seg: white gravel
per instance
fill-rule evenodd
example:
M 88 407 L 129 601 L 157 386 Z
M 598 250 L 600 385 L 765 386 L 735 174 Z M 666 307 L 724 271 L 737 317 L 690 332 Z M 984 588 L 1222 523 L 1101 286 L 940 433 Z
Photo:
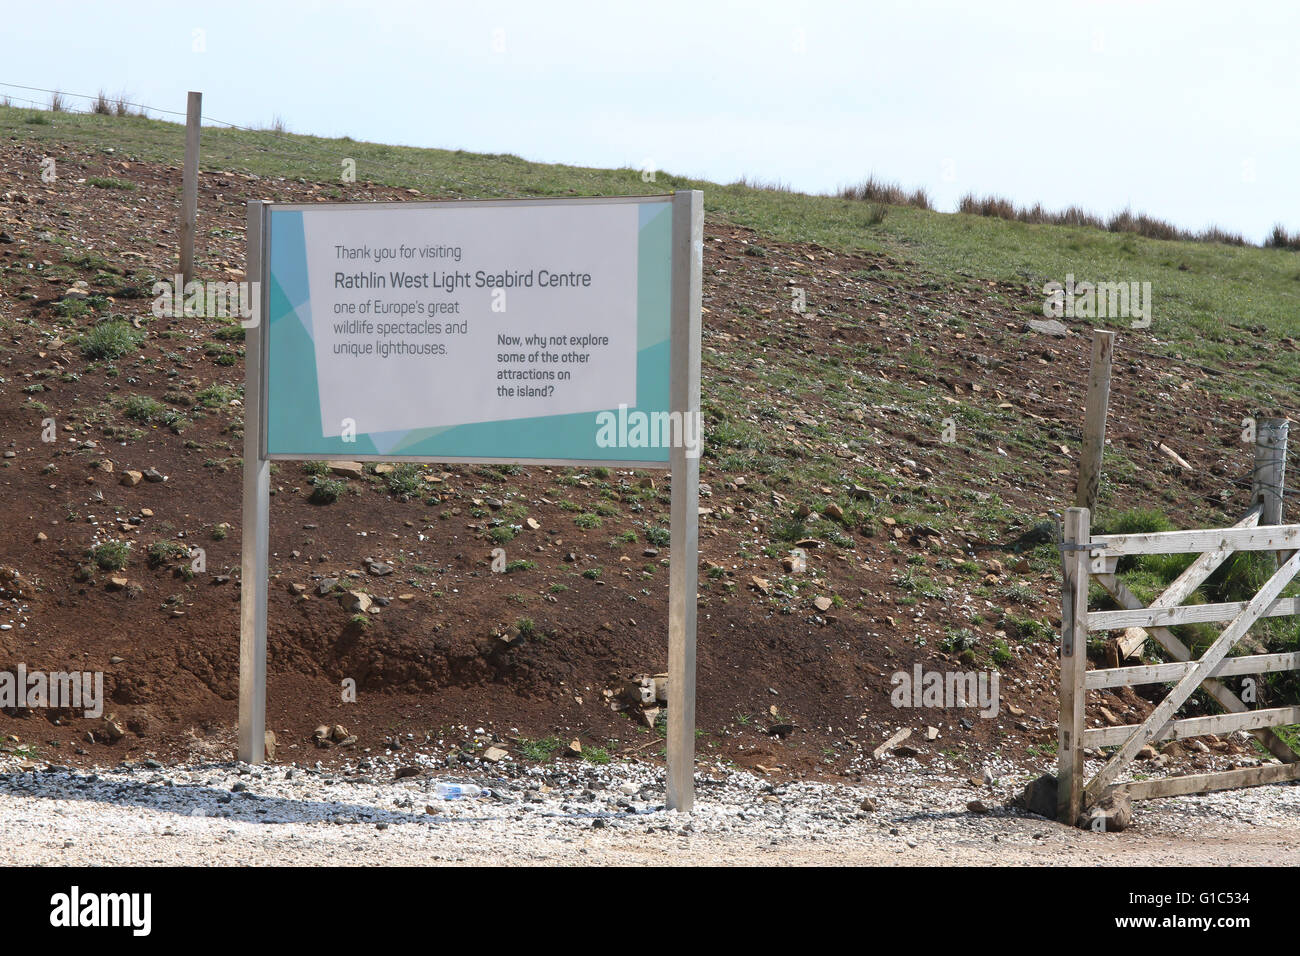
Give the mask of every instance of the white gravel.
M 662 768 L 647 764 L 594 765 L 562 760 L 546 768 L 472 764 L 449 769 L 440 755 L 407 753 L 394 757 L 366 757 L 339 769 L 209 762 L 164 767 L 156 763 L 93 770 L 19 769 L 16 757 L 0 760 L 0 864 L 495 864 L 526 865 L 762 863 L 772 864 L 1217 864 L 1300 863 L 1300 787 L 1273 786 L 1137 804 L 1135 826 L 1122 834 L 1093 834 L 1002 806 L 1034 773 L 1005 771 L 990 787 L 909 761 L 855 785 L 773 782 L 745 773 L 710 767 L 698 773 L 696 810 L 684 814 L 663 810 Z M 476 800 L 440 800 L 432 794 L 438 780 L 481 784 L 493 794 Z M 991 811 L 973 814 L 966 805 L 977 798 Z M 398 767 L 419 769 L 418 775 L 394 779 Z M 874 810 L 859 808 L 865 796 L 875 802 Z

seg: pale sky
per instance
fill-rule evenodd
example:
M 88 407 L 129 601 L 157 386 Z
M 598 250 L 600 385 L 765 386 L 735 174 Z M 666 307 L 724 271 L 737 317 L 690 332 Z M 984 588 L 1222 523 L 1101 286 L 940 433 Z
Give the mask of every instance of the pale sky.
M 968 190 L 1056 208 L 1077 204 L 1103 215 L 1130 206 L 1196 230 L 1214 223 L 1259 242 L 1278 220 L 1300 231 L 1300 126 L 1300 5 L 1290 0 L 882 0 L 878 2 L 607 2 L 299 2 L 228 0 L 216 3 L 48 0 L 36 6 L 0 0 L 0 82 L 90 94 L 123 90 L 146 105 L 183 111 L 187 89 L 203 91 L 205 115 L 244 125 L 267 125 L 278 113 L 291 131 L 403 144 L 518 154 L 529 159 L 600 167 L 645 166 L 727 183 L 743 176 L 819 193 L 874 175 L 929 191 L 938 208 L 950 210 Z M 46 100 L 46 95 L 0 87 L 0 94 Z

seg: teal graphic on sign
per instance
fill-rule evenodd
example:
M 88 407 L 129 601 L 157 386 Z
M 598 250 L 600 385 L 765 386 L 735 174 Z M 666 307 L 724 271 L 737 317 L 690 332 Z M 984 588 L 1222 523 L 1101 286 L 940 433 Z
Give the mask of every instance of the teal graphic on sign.
M 672 199 L 487 203 L 366 204 L 272 207 L 266 268 L 265 379 L 266 453 L 281 458 L 485 459 L 664 463 L 668 461 L 667 429 L 627 427 L 627 421 L 663 420 L 669 410 Z

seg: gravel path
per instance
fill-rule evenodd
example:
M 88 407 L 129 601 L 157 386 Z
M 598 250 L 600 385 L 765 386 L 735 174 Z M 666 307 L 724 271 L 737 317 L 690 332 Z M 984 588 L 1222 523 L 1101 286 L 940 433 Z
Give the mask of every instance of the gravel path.
M 970 781 L 916 768 L 897 769 L 859 786 L 772 782 L 744 773 L 701 771 L 693 814 L 663 811 L 662 770 L 648 765 L 558 765 L 546 768 L 472 766 L 455 776 L 434 756 L 408 755 L 401 758 L 366 758 L 346 769 L 207 763 L 167 767 L 154 763 L 95 770 L 19 770 L 16 759 L 0 762 L 0 862 L 7 864 L 298 864 L 358 865 L 456 863 L 524 865 L 658 864 L 907 865 L 1035 864 L 1195 865 L 1300 864 L 1300 786 L 1274 786 L 1138 804 L 1136 826 L 1120 835 L 1084 832 L 1001 806 L 1029 777 L 1022 771 L 977 790 Z M 493 792 L 482 799 L 440 800 L 432 790 L 438 780 L 479 783 Z M 972 813 L 966 805 L 977 798 L 991 810 Z M 395 780 L 398 767 L 412 775 Z M 861 809 L 868 796 L 875 808 Z

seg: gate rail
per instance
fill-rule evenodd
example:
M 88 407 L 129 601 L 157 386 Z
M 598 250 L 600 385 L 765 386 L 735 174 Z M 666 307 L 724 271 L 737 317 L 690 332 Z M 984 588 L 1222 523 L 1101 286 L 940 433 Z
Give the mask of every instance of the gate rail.
M 1300 779 L 1300 759 L 1271 728 L 1300 722 L 1300 706 L 1252 709 L 1218 678 L 1300 669 L 1300 652 L 1228 657 L 1254 624 L 1263 618 L 1300 614 L 1300 598 L 1279 596 L 1300 570 L 1300 525 L 1259 525 L 1267 505 L 1259 502 L 1232 528 L 1092 536 L 1089 508 L 1067 510 L 1062 545 L 1063 567 L 1060 718 L 1058 745 L 1058 818 L 1074 824 L 1082 811 L 1119 789 L 1137 800 Z M 1144 746 L 1160 741 L 1238 730 L 1252 732 L 1282 763 L 1203 774 L 1121 783 L 1114 782 Z M 1249 601 L 1184 606 L 1182 602 L 1236 551 L 1279 552 L 1277 570 Z M 1141 724 L 1088 729 L 1085 722 L 1087 691 L 1172 681 L 1174 687 Z M 1087 670 L 1087 639 L 1089 632 L 1140 628 L 1163 647 L 1175 662 Z M 1199 557 L 1149 605 L 1144 605 L 1115 574 L 1118 560 L 1127 555 L 1199 553 Z M 1223 622 L 1227 625 L 1199 659 L 1169 628 L 1180 624 Z M 1229 712 L 1220 715 L 1175 719 L 1176 712 L 1201 687 Z M 1084 778 L 1084 748 L 1119 747 L 1090 782 Z M 1089 612 L 1088 591 L 1094 579 L 1120 604 L 1120 610 Z

